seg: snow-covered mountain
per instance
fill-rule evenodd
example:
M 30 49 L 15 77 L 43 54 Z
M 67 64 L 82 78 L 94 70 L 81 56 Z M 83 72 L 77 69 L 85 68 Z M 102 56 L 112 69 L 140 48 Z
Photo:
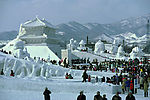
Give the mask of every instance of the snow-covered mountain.
M 103 34 L 100 35 L 95 38 L 95 40 L 99 40 L 99 39 L 103 41 L 107 41 L 107 42 L 111 43 L 115 40 L 114 39 L 113 37 L 108 35 L 108 34 L 103 33 Z
M 138 36 L 144 36 L 142 35 L 146 34 L 147 30 L 146 28 L 147 20 L 148 19 L 150 18 L 150 14 L 148 14 L 143 16 L 137 17 L 133 17 L 125 19 L 123 19 L 120 21 L 113 23 L 109 24 L 105 24 L 93 23 L 81 24 L 77 22 L 75 22 L 75 21 L 64 24 L 61 24 L 57 25 L 57 33 L 62 32 L 63 32 L 64 35 L 68 37 L 73 37 L 78 40 L 78 39 L 83 38 L 81 39 L 86 39 L 86 36 L 89 36 L 89 39 L 93 40 L 101 38 L 106 35 L 102 35 L 104 34 L 113 35 L 124 33 L 128 33 L 127 35 L 129 35 L 129 33 L 136 33 L 134 34 Z M 135 38 L 133 35 L 132 38 Z
M 18 32 L 16 31 L 7 31 L 5 32 L 0 32 L 0 40 L 11 40 L 17 37 Z
M 123 40 L 124 40 L 128 43 L 146 43 L 147 39 L 146 41 L 146 35 L 141 36 L 137 36 L 135 33 L 127 32 L 129 33 L 125 33 L 114 36 L 117 37 L 121 37 L 122 39 Z

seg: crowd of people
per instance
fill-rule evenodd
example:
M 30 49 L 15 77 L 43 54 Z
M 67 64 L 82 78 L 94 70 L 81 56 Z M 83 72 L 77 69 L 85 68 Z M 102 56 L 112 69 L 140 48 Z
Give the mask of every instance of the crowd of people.
M 102 71 L 101 68 L 102 67 L 106 67 L 107 69 L 108 70 L 113 72 L 117 74 L 111 77 L 106 77 L 105 79 L 104 75 L 101 79 L 101 82 L 111 83 L 115 85 L 120 85 L 122 90 L 122 92 L 123 94 L 130 91 L 133 93 L 131 94 L 137 93 L 137 89 L 143 89 L 144 91 L 144 97 L 148 97 L 148 89 L 150 81 L 150 66 L 149 62 L 144 59 L 140 61 L 138 59 L 132 60 L 131 59 L 128 61 L 122 60 L 106 61 L 100 63 L 97 68 L 96 71 Z M 83 76 L 83 81 L 81 82 L 86 82 L 86 80 L 87 78 L 89 83 L 91 79 L 89 79 L 90 77 L 90 75 L 87 75 L 86 71 L 91 69 L 86 68 L 84 72 L 83 73 L 82 78 Z M 95 80 L 99 80 L 97 78 L 96 76 Z M 138 84 L 140 84 L 140 87 L 138 87 Z M 107 72 L 105 69 L 103 70 Z

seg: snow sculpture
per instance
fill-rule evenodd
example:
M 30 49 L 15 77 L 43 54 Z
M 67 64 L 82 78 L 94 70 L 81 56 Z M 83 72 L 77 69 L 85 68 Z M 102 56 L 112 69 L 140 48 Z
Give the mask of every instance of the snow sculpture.
M 117 58 L 124 57 L 125 53 L 121 44 L 118 49 L 117 55 L 116 56 Z
M 67 45 L 67 49 L 71 50 L 71 51 L 76 49 L 76 39 L 75 41 L 72 37 L 72 39 L 70 39 L 70 43 Z
M 117 43 L 115 39 L 114 38 L 113 45 L 118 45 L 118 41 Z
M 41 62 L 40 57 L 37 57 L 36 62 L 37 63 L 39 64 L 43 62 L 42 61 Z
M 9 76 L 10 75 L 10 71 L 13 70 L 15 74 L 15 77 L 19 77 L 26 78 L 24 77 L 35 79 L 35 78 L 39 78 L 43 79 L 52 77 L 53 76 L 64 76 L 65 72 L 69 72 L 69 70 L 72 75 L 75 75 L 75 72 L 70 69 L 65 69 L 61 67 L 56 65 L 52 65 L 52 64 L 50 65 L 46 63 L 38 63 L 34 61 L 30 60 L 29 61 L 27 60 L 14 58 L 9 56 L 10 57 L 2 57 L 4 58 L 0 60 L 0 69 L 3 69 L 6 76 Z M 80 74 L 76 74 L 77 76 Z
M 82 39 L 79 44 L 79 47 L 85 47 L 85 43 Z
M 24 42 L 20 40 L 18 42 L 17 40 L 15 44 L 14 45 L 14 49 L 19 49 L 23 50 L 24 48 Z
M 118 46 L 116 45 L 112 45 L 111 52 L 112 54 L 116 54 L 118 49 Z
M 100 39 L 95 45 L 95 48 L 94 53 L 96 54 L 100 54 L 104 52 L 105 50 L 105 46 L 103 42 L 102 43 Z
M 27 48 L 23 48 L 25 49 L 23 50 L 25 55 L 27 56 L 25 57 L 30 57 L 30 55 L 27 50 Z
M 79 43 L 79 47 L 77 47 L 78 50 L 85 51 L 86 49 L 84 40 L 81 40 Z
M 130 53 L 130 57 L 131 59 L 140 58 L 143 54 L 144 56 L 144 54 L 140 48 L 139 47 L 135 47 L 131 50 L 133 51 Z
M 22 41 L 17 41 L 14 45 L 14 50 L 13 55 L 20 59 L 22 59 L 26 57 L 30 57 L 30 54 L 28 53 L 26 47 L 24 51 L 24 42 Z
M 114 40 L 113 44 L 118 45 L 123 43 L 123 40 L 125 40 L 123 36 L 116 36 Z

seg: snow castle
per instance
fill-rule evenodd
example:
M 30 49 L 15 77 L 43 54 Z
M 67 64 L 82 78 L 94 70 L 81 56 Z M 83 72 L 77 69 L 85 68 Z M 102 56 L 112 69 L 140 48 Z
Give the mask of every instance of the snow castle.
M 4 47 L 2 48 L 7 51 L 16 52 L 14 47 L 15 45 L 18 41 L 22 41 L 24 44 L 24 48 L 26 48 L 26 50 L 30 55 L 32 58 L 36 57 L 45 58 L 43 59 L 48 59 L 50 55 L 50 59 L 52 60 L 56 60 L 58 61 L 60 60 L 58 56 L 50 49 L 48 45 L 52 45 L 48 42 L 54 40 L 49 36 L 55 34 L 55 27 L 54 27 L 44 19 L 42 19 L 42 20 L 37 17 L 33 20 L 31 20 L 24 23 L 20 25 L 19 33 L 16 39 L 15 39 L 10 42 Z M 50 35 L 47 35 L 48 34 Z

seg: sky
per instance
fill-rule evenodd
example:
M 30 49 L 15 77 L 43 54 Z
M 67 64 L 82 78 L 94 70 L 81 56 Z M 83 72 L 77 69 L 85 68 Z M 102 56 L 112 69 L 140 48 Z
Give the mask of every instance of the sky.
M 66 23 L 70 21 L 76 21 L 82 24 L 91 22 L 94 23 L 100 23 L 102 24 L 115 22 L 125 18 L 141 16 L 150 13 L 150 0 L 0 0 L 0 32 L 6 31 L 17 30 L 18 32 L 20 24 L 25 22 L 28 20 L 33 20 L 37 15 L 40 19 L 44 18 L 49 22 L 52 24 L 57 25 L 62 23 Z

